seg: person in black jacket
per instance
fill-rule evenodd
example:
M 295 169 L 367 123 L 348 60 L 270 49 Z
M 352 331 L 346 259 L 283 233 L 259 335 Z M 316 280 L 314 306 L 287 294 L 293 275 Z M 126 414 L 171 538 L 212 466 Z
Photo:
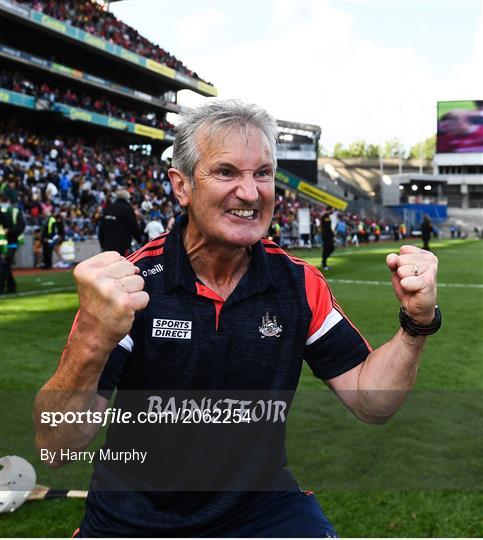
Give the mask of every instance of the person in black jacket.
M 422 224 L 421 225 L 421 234 L 423 242 L 423 249 L 428 250 L 426 251 L 431 251 L 430 248 L 429 244 L 431 236 L 432 231 L 433 233 L 433 228 L 430 219 L 428 215 L 424 215 Z
M 141 242 L 141 232 L 138 225 L 134 211 L 129 201 L 131 196 L 127 190 L 121 189 L 116 192 L 116 200 L 107 206 L 100 221 L 99 232 L 98 236 L 102 251 L 115 251 L 125 257 L 130 251 L 133 236 L 139 242 Z
M 328 259 L 334 250 L 335 249 L 334 242 L 334 233 L 332 229 L 331 216 L 333 210 L 332 207 L 328 206 L 323 214 L 321 218 L 321 227 L 323 247 L 322 250 L 322 264 L 323 270 L 329 270 L 330 268 L 327 263 Z
M 17 250 L 19 242 L 19 238 L 22 234 L 25 228 L 25 221 L 22 212 L 16 205 L 12 205 L 6 197 L 2 196 L 1 206 L 2 212 L 6 217 L 6 252 L 3 258 L 2 265 L 2 270 L 0 276 L 0 293 L 4 292 L 5 286 L 8 293 L 16 293 L 16 283 L 12 271 L 12 265 L 14 264 L 15 254 Z

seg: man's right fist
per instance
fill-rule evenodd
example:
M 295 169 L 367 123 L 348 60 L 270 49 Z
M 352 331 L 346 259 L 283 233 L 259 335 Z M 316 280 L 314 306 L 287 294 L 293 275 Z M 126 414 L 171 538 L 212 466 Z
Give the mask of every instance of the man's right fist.
M 74 269 L 74 275 L 77 285 L 80 303 L 80 311 L 78 324 L 91 334 L 95 334 L 108 347 L 114 347 L 130 330 L 134 320 L 135 311 L 144 309 L 149 301 L 149 295 L 143 290 L 144 284 L 143 278 L 138 275 L 139 269 L 116 252 L 111 251 L 101 253 L 82 262 Z

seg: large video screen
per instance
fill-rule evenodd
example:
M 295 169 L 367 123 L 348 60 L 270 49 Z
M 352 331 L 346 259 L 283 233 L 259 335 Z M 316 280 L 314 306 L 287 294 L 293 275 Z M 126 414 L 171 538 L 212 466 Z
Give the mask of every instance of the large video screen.
M 450 153 L 483 152 L 483 100 L 476 100 L 474 101 L 450 101 L 438 102 L 438 107 L 437 114 L 438 118 L 437 133 L 437 144 L 436 151 L 439 153 Z

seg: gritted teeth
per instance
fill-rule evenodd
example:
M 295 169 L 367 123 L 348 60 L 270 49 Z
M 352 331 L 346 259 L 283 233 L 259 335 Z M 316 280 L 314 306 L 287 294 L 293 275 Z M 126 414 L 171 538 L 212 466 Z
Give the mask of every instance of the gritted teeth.
M 249 218 L 253 218 L 255 214 L 255 210 L 249 210 L 233 209 L 228 211 L 230 212 L 229 213 L 238 217 Z

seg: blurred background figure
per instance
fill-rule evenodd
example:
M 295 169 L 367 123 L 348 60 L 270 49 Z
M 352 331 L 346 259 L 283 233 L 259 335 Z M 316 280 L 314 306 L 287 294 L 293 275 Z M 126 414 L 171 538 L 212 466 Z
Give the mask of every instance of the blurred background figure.
M 16 204 L 13 204 L 4 192 L 1 198 L 1 213 L 6 215 L 5 234 L 6 245 L 4 257 L 2 263 L 3 269 L 0 276 L 0 293 L 6 292 L 11 293 L 16 293 L 16 283 L 12 271 L 12 267 L 15 260 L 15 254 L 19 245 L 23 239 L 23 234 L 25 227 L 25 221 L 22 213 Z
M 337 237 L 342 247 L 346 247 L 347 237 L 347 224 L 344 218 L 344 217 L 339 214 L 339 220 L 337 223 L 336 227 L 336 231 Z
M 423 242 L 423 249 L 430 251 L 431 251 L 430 248 L 429 244 L 431 236 L 433 229 L 429 216 L 425 213 L 421 226 L 421 235 Z
M 334 250 L 334 233 L 332 228 L 331 215 L 333 210 L 332 207 L 328 206 L 323 214 L 321 219 L 322 237 L 323 246 L 322 249 L 322 266 L 324 270 L 329 270 L 330 268 L 328 265 L 328 259 Z
M 40 268 L 42 265 L 42 255 L 43 251 L 41 231 L 40 227 L 36 227 L 33 232 L 33 248 L 34 264 L 34 268 Z
M 43 225 L 41 232 L 43 251 L 43 269 L 51 269 L 52 267 L 53 251 L 55 246 L 60 238 L 59 232 L 58 223 L 53 214 L 51 207 L 45 207 L 44 212 L 46 220 Z
M 149 242 L 150 241 L 159 236 L 165 232 L 164 226 L 159 219 L 152 219 L 145 225 L 144 232 L 147 234 Z
M 141 234 L 133 208 L 130 203 L 130 193 L 125 189 L 117 189 L 114 202 L 108 205 L 105 210 L 101 219 L 99 229 L 99 241 L 103 251 L 117 251 L 120 255 L 125 256 L 129 254 L 133 237 L 139 244 L 141 241 Z

